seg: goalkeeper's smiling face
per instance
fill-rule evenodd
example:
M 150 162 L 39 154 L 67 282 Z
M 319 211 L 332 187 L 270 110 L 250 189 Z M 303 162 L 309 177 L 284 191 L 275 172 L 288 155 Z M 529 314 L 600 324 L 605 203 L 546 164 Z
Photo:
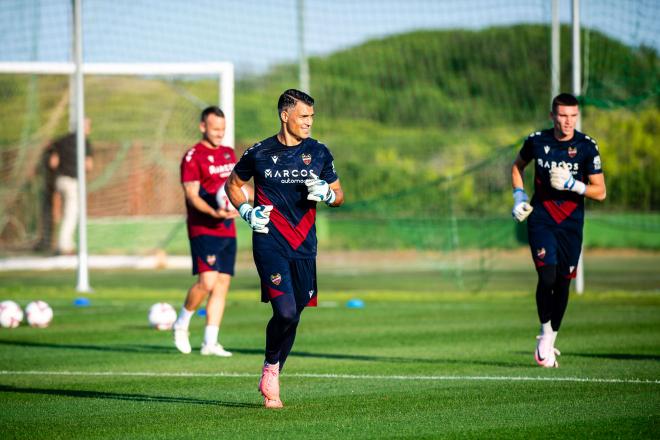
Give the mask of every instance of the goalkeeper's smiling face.
M 314 108 L 300 101 L 298 101 L 292 109 L 282 112 L 281 116 L 284 127 L 287 132 L 299 141 L 301 141 L 311 136 L 311 128 L 313 124 L 314 114 Z
M 216 148 L 220 146 L 224 137 L 226 124 L 225 118 L 213 114 L 207 116 L 206 120 L 200 123 L 200 130 L 203 136 L 203 140 L 211 147 Z

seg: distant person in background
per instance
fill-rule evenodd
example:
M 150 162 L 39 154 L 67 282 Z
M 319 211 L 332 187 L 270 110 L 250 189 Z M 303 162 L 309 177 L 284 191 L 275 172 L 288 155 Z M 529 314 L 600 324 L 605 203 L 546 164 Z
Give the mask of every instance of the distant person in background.
M 174 325 L 174 344 L 180 352 L 187 354 L 192 351 L 189 339 L 189 327 L 192 316 L 204 299 L 208 297 L 206 309 L 206 324 L 201 351 L 202 355 L 228 357 L 233 354 L 225 349 L 218 341 L 219 331 L 225 307 L 226 298 L 234 270 L 237 246 L 234 218 L 238 216 L 237 210 L 218 205 L 218 192 L 224 193 L 224 184 L 234 167 L 236 160 L 233 148 L 222 145 L 226 124 L 224 113 L 215 105 L 202 110 L 199 126 L 203 139 L 188 150 L 182 159 L 180 170 L 187 211 L 187 227 L 192 259 L 193 275 L 198 275 L 198 279 L 189 289 L 183 306 Z
M 279 375 L 292 348 L 303 308 L 317 305 L 316 259 L 317 241 L 315 224 L 317 201 L 337 208 L 344 203 L 344 195 L 334 165 L 332 155 L 327 147 L 310 137 L 314 114 L 314 98 L 298 90 L 288 89 L 279 97 L 278 111 L 281 127 L 279 133 L 254 145 L 244 153 L 227 182 L 227 194 L 234 205 L 238 205 L 241 216 L 253 230 L 253 255 L 261 283 L 261 297 L 263 302 L 270 302 L 273 314 L 266 328 L 265 358 L 259 388 L 267 408 L 280 408 Z M 241 187 L 253 177 L 255 188 L 254 207 L 242 200 Z
M 554 345 L 568 303 L 570 282 L 575 276 L 582 246 L 585 197 L 600 201 L 606 198 L 606 187 L 598 147 L 595 140 L 575 129 L 579 114 L 578 100 L 572 95 L 563 93 L 553 98 L 550 116 L 553 122 L 553 128 L 533 133 L 526 139 L 512 167 L 512 180 L 514 204 L 512 215 L 519 223 L 527 219 L 529 243 L 538 278 L 536 290 L 536 301 L 541 327 L 535 352 L 535 360 L 541 367 L 558 367 L 556 356 L 560 354 Z M 530 162 L 535 166 L 534 195 L 530 204 L 523 186 L 523 171 Z
M 78 222 L 79 210 L 77 156 L 77 132 L 72 132 L 54 141 L 50 150 L 48 165 L 55 175 L 55 188 L 62 198 L 62 214 L 57 245 L 57 253 L 61 255 L 71 255 L 75 253 L 75 233 Z M 91 171 L 93 164 L 91 143 L 87 140 L 91 132 L 91 119 L 86 118 L 84 122 L 84 130 L 86 142 L 85 149 L 85 168 L 87 172 Z
M 40 205 L 40 226 L 39 239 L 34 247 L 34 251 L 47 252 L 52 252 L 52 243 L 54 223 L 53 207 L 54 209 L 55 179 L 56 175 L 54 171 L 50 166 L 50 159 L 52 152 L 52 144 L 49 144 L 44 150 L 38 167 L 38 171 L 42 177 L 43 183 Z

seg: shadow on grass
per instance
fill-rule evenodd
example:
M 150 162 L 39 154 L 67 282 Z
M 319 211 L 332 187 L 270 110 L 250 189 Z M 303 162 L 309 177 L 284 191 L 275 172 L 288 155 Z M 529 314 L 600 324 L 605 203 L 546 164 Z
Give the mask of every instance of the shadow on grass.
M 520 367 L 521 363 L 515 362 L 485 361 L 479 360 L 467 360 L 435 358 L 423 358 L 401 357 L 365 355 L 345 354 L 323 353 L 300 352 L 295 350 L 291 352 L 290 357 L 315 358 L 325 359 L 344 360 L 379 362 L 406 363 L 425 364 L 438 364 L 436 365 L 451 364 L 484 365 L 488 366 L 509 367 Z M 252 349 L 229 348 L 227 349 L 235 353 L 262 355 L 264 350 Z
M 570 353 L 571 356 L 583 357 L 592 358 L 602 359 L 625 360 L 643 360 L 660 361 L 660 355 L 631 354 L 623 353 Z
M 89 350 L 107 352 L 145 353 L 179 353 L 174 346 L 146 345 L 105 345 L 83 344 L 64 344 L 23 341 L 14 341 L 0 340 L 0 345 L 27 347 L 64 349 L 72 349 Z
M 660 355 L 633 354 L 627 353 L 588 353 L 564 352 L 563 355 L 567 357 L 580 357 L 600 359 L 623 360 L 633 360 L 637 361 L 641 360 L 660 361 Z M 516 351 L 515 354 L 524 354 L 530 356 L 529 352 Z M 559 359 L 561 360 L 561 356 Z
M 231 402 L 216 400 L 209 400 L 184 397 L 158 396 L 153 396 L 137 394 L 78 390 L 49 389 L 41 388 L 26 388 L 3 385 L 0 385 L 0 393 L 15 393 L 57 396 L 80 398 L 107 399 L 124 401 L 143 402 L 171 403 L 205 405 L 230 407 L 241 408 L 262 408 L 262 405 L 254 403 Z
M 448 364 L 457 365 L 478 365 L 502 367 L 521 367 L 521 362 L 508 362 L 471 359 L 469 360 L 438 358 L 423 358 L 369 355 L 324 353 L 293 351 L 290 355 L 294 357 L 371 362 L 386 362 L 406 364 L 427 364 L 444 365 Z M 25 347 L 37 347 L 61 349 L 76 349 L 106 352 L 141 353 L 168 354 L 180 355 L 174 346 L 146 345 L 104 345 L 82 344 L 63 344 L 21 341 L 14 341 L 0 340 L 0 345 L 7 345 Z M 263 355 L 263 349 L 253 349 L 226 347 L 229 351 L 239 354 L 256 355 Z

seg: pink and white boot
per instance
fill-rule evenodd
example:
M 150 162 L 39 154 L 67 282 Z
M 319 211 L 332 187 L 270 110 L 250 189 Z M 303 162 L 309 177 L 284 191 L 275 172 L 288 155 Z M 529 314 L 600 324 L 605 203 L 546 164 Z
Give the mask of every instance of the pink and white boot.
M 262 372 L 261 378 L 259 384 L 259 390 L 264 397 L 264 406 L 267 408 L 282 408 L 283 405 L 280 399 L 279 376 L 279 363 L 273 365 L 265 363 Z

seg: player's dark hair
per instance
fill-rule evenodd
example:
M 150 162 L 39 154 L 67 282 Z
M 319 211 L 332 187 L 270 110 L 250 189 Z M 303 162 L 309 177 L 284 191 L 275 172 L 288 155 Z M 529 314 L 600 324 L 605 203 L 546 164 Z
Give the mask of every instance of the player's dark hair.
M 278 114 L 281 114 L 282 111 L 287 111 L 295 106 L 298 101 L 302 101 L 304 103 L 309 106 L 314 106 L 314 99 L 307 94 L 299 90 L 295 89 L 288 89 L 279 97 L 278 104 Z
M 213 114 L 221 118 L 225 118 L 224 112 L 217 106 L 209 106 L 202 111 L 200 118 L 200 122 L 206 122 L 206 120 L 210 114 Z
M 577 98 L 573 95 L 568 93 L 562 93 L 553 98 L 552 104 L 552 111 L 554 115 L 558 106 L 578 106 L 579 102 Z

